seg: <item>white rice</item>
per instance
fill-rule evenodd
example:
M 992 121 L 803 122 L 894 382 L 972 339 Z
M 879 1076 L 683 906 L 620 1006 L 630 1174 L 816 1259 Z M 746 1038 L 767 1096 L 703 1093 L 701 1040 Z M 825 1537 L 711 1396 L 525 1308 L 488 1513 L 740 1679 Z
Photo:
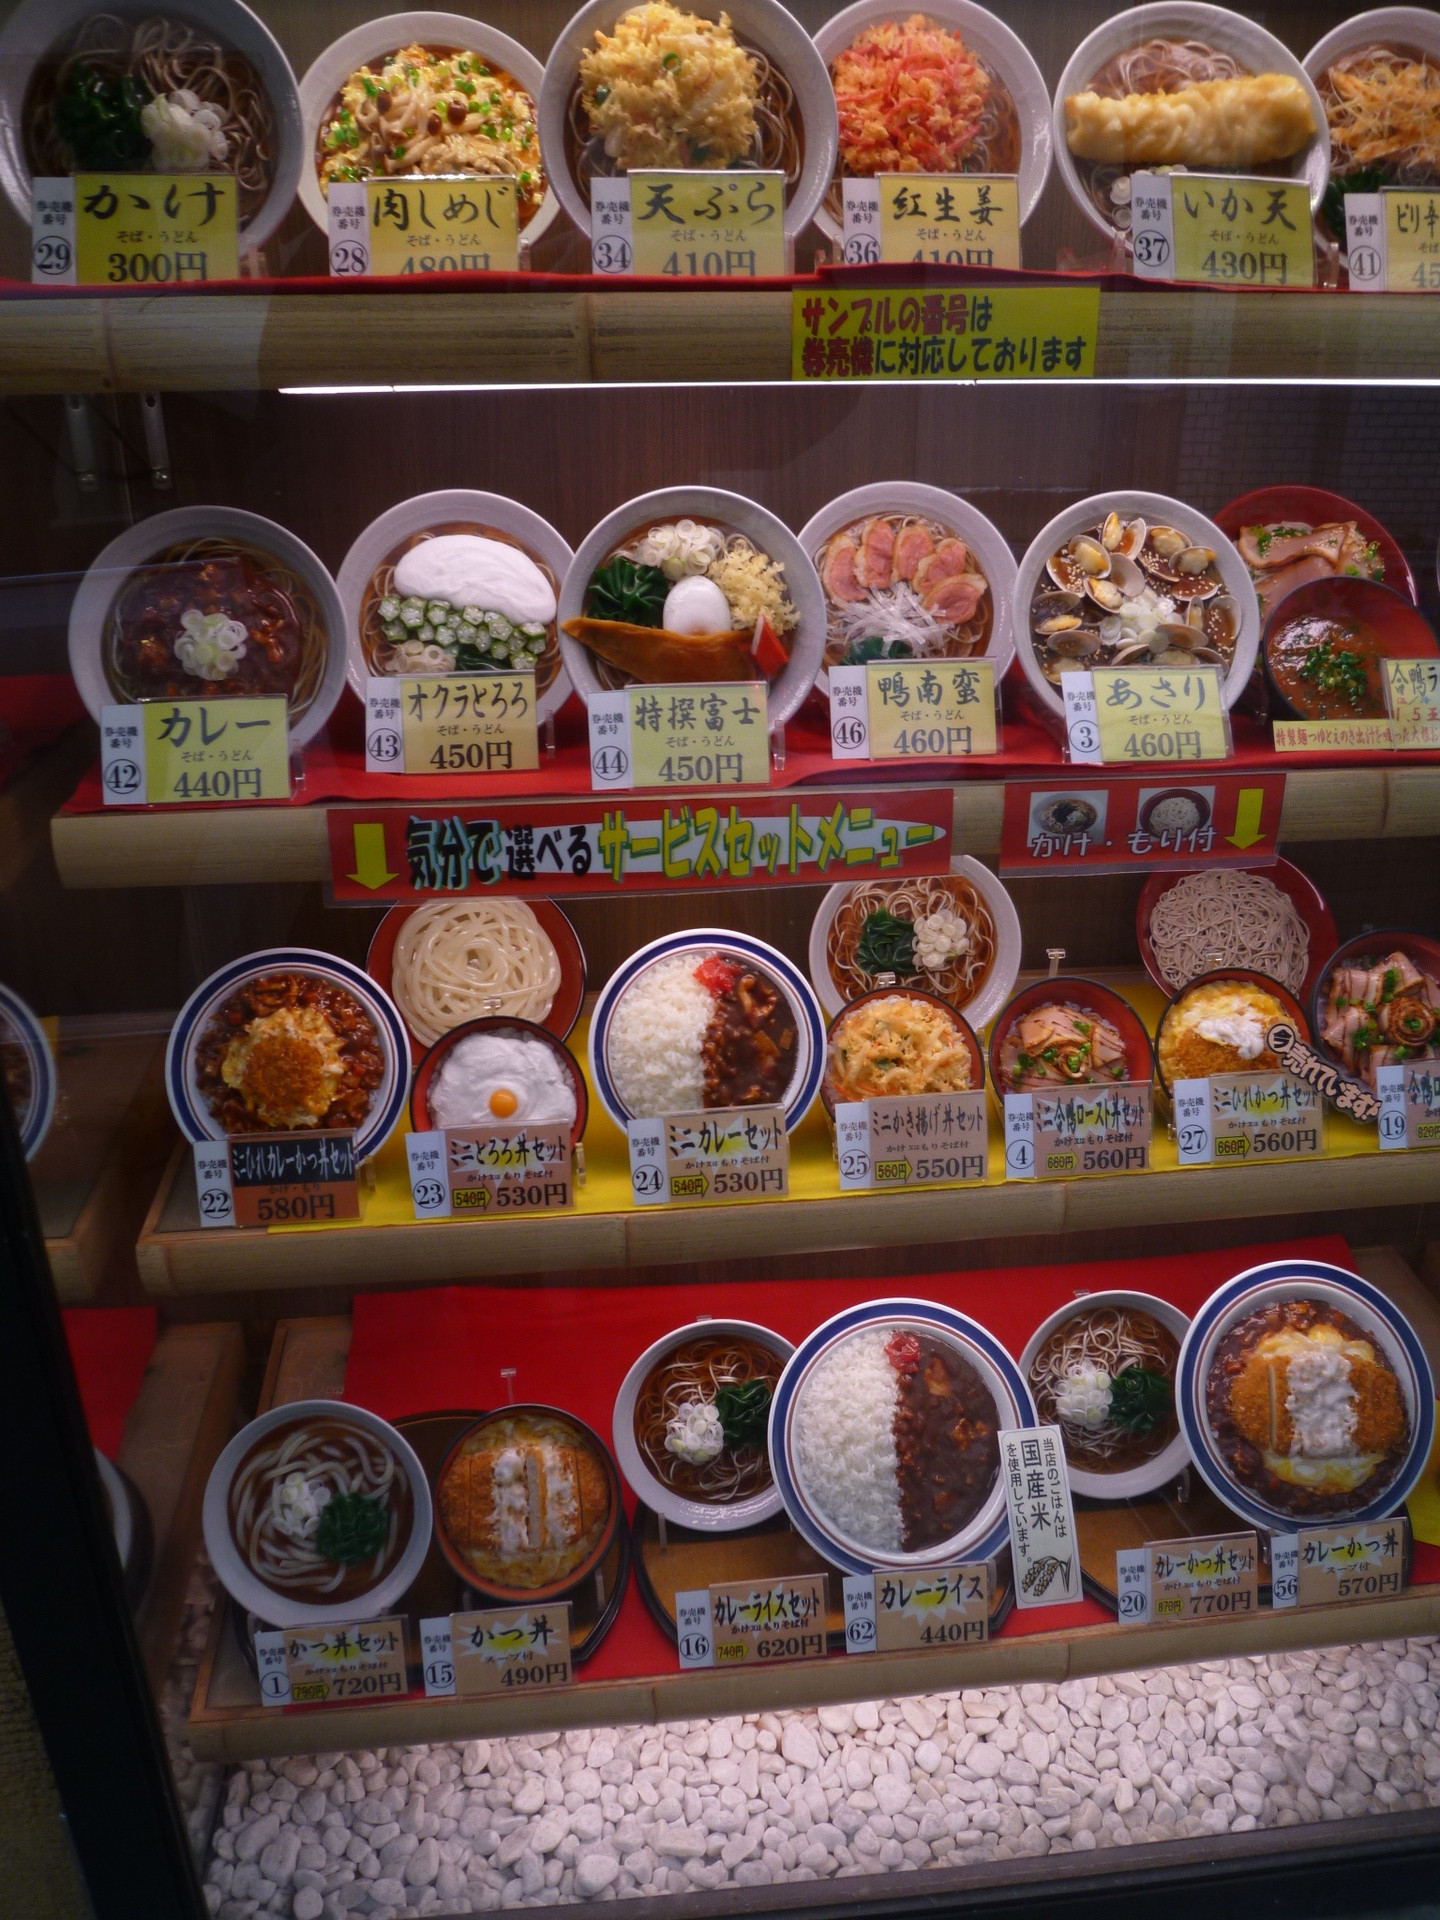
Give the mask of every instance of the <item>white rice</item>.
M 707 955 L 705 950 L 692 950 L 659 960 L 643 972 L 616 1004 L 606 1039 L 606 1058 L 618 1098 L 635 1118 L 703 1110 L 704 1080 L 701 1046 L 716 1003 L 709 990 L 695 978 L 695 969 Z
M 893 1424 L 899 1396 L 899 1379 L 884 1350 L 894 1328 L 863 1329 L 840 1342 L 811 1372 L 798 1398 L 792 1427 L 795 1469 L 807 1496 L 837 1530 L 862 1547 L 894 1553 L 902 1547 L 902 1523 Z

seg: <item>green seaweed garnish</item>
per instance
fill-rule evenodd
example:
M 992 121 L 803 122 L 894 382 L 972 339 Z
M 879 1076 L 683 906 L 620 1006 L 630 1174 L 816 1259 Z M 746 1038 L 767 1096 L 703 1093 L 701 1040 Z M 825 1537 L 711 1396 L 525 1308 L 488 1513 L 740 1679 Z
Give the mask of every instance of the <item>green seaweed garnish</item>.
M 75 171 L 143 170 L 150 160 L 151 144 L 141 125 L 141 111 L 155 96 L 141 79 L 128 75 L 108 79 L 87 63 L 76 66 L 54 102 L 52 112 L 56 132 L 72 153 Z
M 1167 1377 L 1140 1366 L 1129 1366 L 1113 1378 L 1110 1391 L 1110 1418 L 1116 1424 L 1138 1435 L 1147 1435 L 1167 1417 L 1171 1403 L 1171 1386 Z
M 590 582 L 588 594 L 588 609 L 591 617 L 649 627 L 663 626 L 663 611 L 670 584 L 659 568 L 633 561 L 623 555 L 618 555 L 597 569 Z
M 362 1492 L 336 1494 L 322 1509 L 315 1537 L 316 1551 L 324 1558 L 343 1565 L 353 1565 L 373 1557 L 385 1543 L 389 1532 L 389 1516 L 381 1502 Z
M 715 1403 L 727 1445 L 733 1449 L 746 1445 L 763 1446 L 766 1440 L 767 1415 L 772 1396 L 769 1384 L 762 1378 L 753 1378 L 744 1382 L 723 1384 L 716 1390 Z
M 892 972 L 898 975 L 909 975 L 916 971 L 914 947 L 915 933 L 913 924 L 883 909 L 877 909 L 866 917 L 855 952 L 855 964 L 861 972 L 869 974 Z

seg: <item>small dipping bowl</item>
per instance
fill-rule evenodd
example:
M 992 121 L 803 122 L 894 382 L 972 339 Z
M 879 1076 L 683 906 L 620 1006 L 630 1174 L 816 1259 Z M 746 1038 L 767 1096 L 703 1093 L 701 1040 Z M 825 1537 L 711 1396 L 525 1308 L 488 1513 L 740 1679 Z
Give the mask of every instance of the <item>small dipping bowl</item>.
M 1128 1081 L 1148 1084 L 1154 1076 L 1154 1057 L 1150 1037 L 1142 1019 L 1121 995 L 1107 985 L 1078 976 L 1059 975 L 1038 980 L 1015 995 L 996 1020 L 989 1043 L 990 1078 L 996 1097 L 1002 1102 L 1007 1089 L 1001 1063 L 1003 1046 L 1013 1025 L 1029 1011 L 1051 1002 L 1077 1007 L 1109 1022 L 1118 1029 L 1125 1047 Z M 1081 1083 L 1054 1083 L 1057 1093 L 1065 1086 L 1104 1086 L 1104 1081 Z
M 1336 576 L 1299 586 L 1280 601 L 1265 624 L 1261 651 L 1266 685 L 1279 711 L 1286 717 L 1312 721 L 1386 717 L 1383 670 L 1367 671 L 1367 700 L 1365 713 L 1335 712 L 1324 715 L 1305 708 L 1303 693 L 1288 694 L 1277 677 L 1276 652 L 1281 635 L 1300 618 L 1363 622 L 1375 631 L 1378 642 L 1376 659 L 1422 659 L 1440 656 L 1440 642 L 1427 619 L 1402 593 L 1380 583 L 1351 576 Z
M 430 1112 L 429 1095 L 436 1074 L 450 1052 L 462 1040 L 473 1035 L 489 1033 L 538 1041 L 549 1048 L 569 1077 L 576 1094 L 576 1116 L 571 1135 L 572 1148 L 582 1139 L 588 1117 L 588 1088 L 581 1069 L 565 1045 L 544 1027 L 521 1019 L 502 1016 L 487 1016 L 458 1025 L 427 1050 L 415 1072 L 410 1099 L 411 1125 L 416 1132 L 428 1132 L 437 1125 Z M 513 1117 L 490 1114 L 464 1124 L 476 1126 L 504 1125 Z
M 827 1033 L 826 1064 L 820 1090 L 822 1102 L 829 1119 L 833 1122 L 837 1099 L 830 1069 L 830 1050 L 839 1032 L 859 1009 L 875 1001 L 897 997 L 923 1002 L 938 1009 L 964 1043 L 970 1057 L 971 1069 L 970 1087 L 962 1091 L 983 1091 L 985 1083 L 985 1068 L 983 1051 L 970 1025 L 961 1014 L 940 997 L 927 991 L 897 985 L 892 987 L 877 987 L 850 1002 L 832 1019 Z M 886 1098 L 891 1096 L 875 1095 L 868 1098 Z
M 1154 1051 L 1157 1075 L 1167 1095 L 1173 1090 L 1163 1068 L 1161 1044 L 1168 1025 L 1178 1012 L 1184 1001 L 1199 988 L 1208 984 L 1224 982 L 1247 983 L 1272 996 L 1280 1005 L 1302 1043 L 1310 1044 L 1309 1023 L 1296 997 L 1281 983 L 1259 971 L 1240 967 L 1222 967 L 1198 975 L 1174 994 L 1161 1017 L 1154 1040 Z M 1240 1067 L 1231 1071 L 1245 1071 Z

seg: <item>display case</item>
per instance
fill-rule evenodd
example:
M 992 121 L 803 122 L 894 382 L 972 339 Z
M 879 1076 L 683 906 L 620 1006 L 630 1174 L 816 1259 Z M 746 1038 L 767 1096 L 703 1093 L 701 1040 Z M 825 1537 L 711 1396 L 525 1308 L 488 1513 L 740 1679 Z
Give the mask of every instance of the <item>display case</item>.
M 206 0 L 112 14 L 27 0 L 0 19 L 0 365 L 12 456 L 0 470 L 0 1147 L 13 1488 L 0 1592 L 18 1658 L 13 1711 L 33 1715 L 93 1912 L 364 1920 L 610 1903 L 696 1914 L 1262 1898 L 1389 1912 L 1424 1896 L 1440 1845 L 1440 599 L 1435 221 L 1440 218 L 1440 15 L 1429 9 L 998 4 L 513 4 L 456 15 Z

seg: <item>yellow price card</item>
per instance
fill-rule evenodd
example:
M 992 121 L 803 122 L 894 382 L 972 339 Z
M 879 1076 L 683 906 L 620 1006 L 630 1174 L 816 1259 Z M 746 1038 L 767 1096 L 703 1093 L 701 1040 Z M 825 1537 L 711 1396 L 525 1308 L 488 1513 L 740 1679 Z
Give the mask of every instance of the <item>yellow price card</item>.
M 1019 184 L 1017 175 L 884 174 L 867 181 L 845 181 L 846 261 L 851 260 L 852 205 L 856 216 L 853 229 L 858 235 L 875 231 L 872 220 L 878 222 L 878 259 L 887 262 L 913 262 L 1017 269 L 1021 266 Z M 874 259 L 877 255 L 856 253 L 856 259 Z
M 518 266 L 518 216 L 515 180 L 507 177 L 439 176 L 419 178 L 374 178 L 349 185 L 337 201 L 338 182 L 331 189 L 329 208 L 333 272 L 359 272 L 374 275 L 405 275 L 423 272 L 514 271 Z M 351 202 L 364 198 L 363 264 L 348 264 L 342 247 L 357 247 L 359 237 L 349 225 L 358 210 Z
M 788 263 L 784 229 L 785 181 L 780 172 L 692 170 L 632 170 L 628 176 L 633 260 L 631 272 L 641 275 L 743 279 L 786 274 Z
M 1231 734 L 1223 699 L 1221 670 L 1212 666 L 1189 667 L 1096 668 L 1093 672 L 1101 760 L 1108 764 L 1150 764 L 1227 759 L 1232 753 Z
M 367 683 L 366 772 L 443 773 L 503 773 L 537 769 L 539 764 L 534 671 L 371 678 Z
M 1134 269 L 1138 277 L 1253 287 L 1311 286 L 1314 282 L 1314 247 L 1308 182 L 1210 174 L 1160 174 L 1141 170 L 1130 177 Z
M 1393 747 L 1398 750 L 1440 749 L 1440 657 L 1387 659 L 1384 663 L 1386 704 L 1389 712 Z
M 763 681 L 656 686 L 638 685 L 591 696 L 589 706 L 592 785 L 595 789 L 655 787 L 688 789 L 769 784 L 770 756 L 767 687 Z
M 908 759 L 994 755 L 997 747 L 994 665 L 988 658 L 955 662 L 886 661 L 866 663 L 870 759 Z
M 105 706 L 101 712 L 101 776 L 106 804 L 210 804 L 245 803 L 288 798 L 291 790 L 287 704 L 283 697 L 148 702 L 129 706 Z
M 74 177 L 75 277 L 79 284 L 110 285 L 192 284 L 238 277 L 238 214 L 236 182 L 232 175 L 82 174 Z
M 792 379 L 806 381 L 844 379 L 1058 379 L 1093 377 L 1100 310 L 1099 287 L 820 287 L 796 288 L 792 296 Z

